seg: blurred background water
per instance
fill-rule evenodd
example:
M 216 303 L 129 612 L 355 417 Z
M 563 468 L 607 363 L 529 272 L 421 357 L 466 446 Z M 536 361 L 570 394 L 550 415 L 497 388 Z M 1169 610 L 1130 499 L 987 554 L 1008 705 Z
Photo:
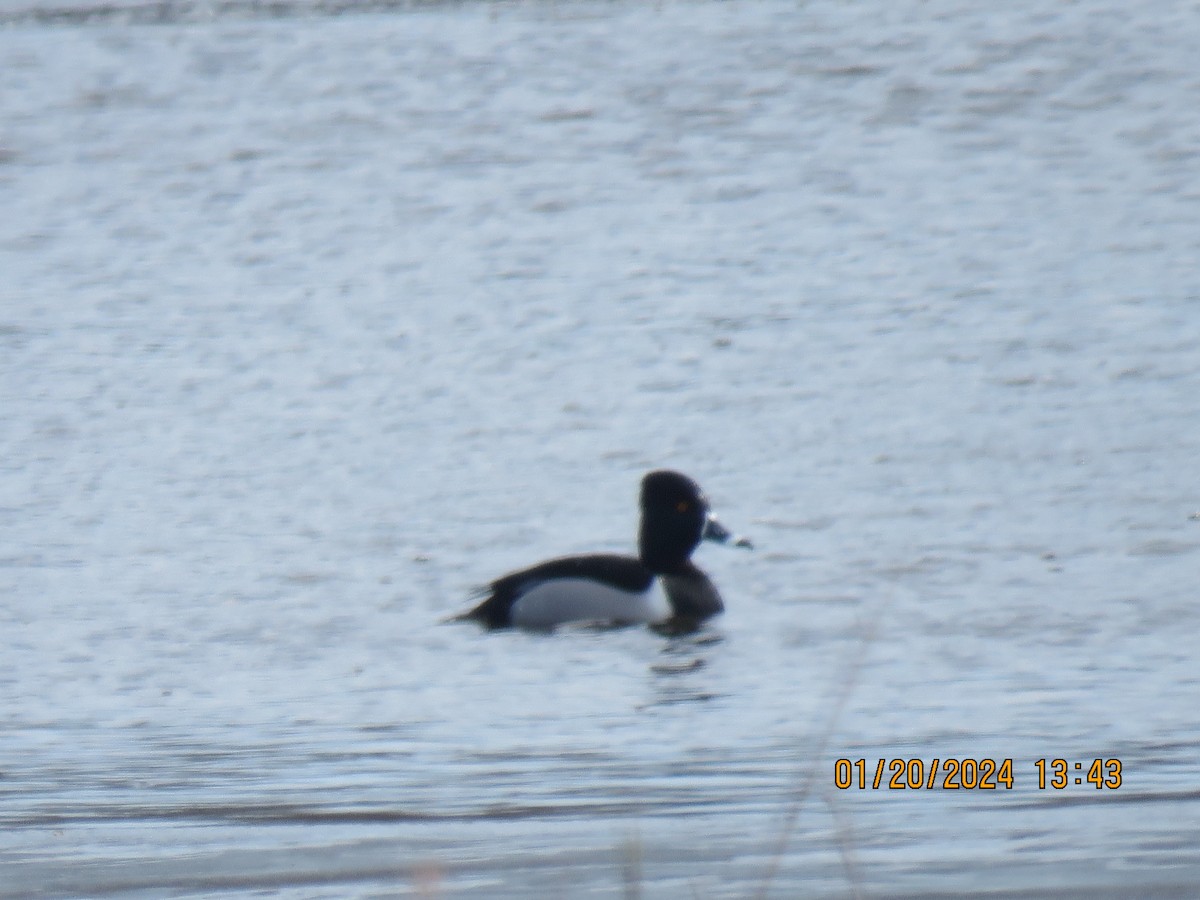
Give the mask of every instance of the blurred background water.
M 1196 660 L 1200 388 L 1200 16 L 1190 3 L 912 3 L 62 3 L 4 0 L 0 12 L 0 897 L 268 892 L 277 896 L 820 896 L 985 895 L 1190 896 L 1200 880 L 1200 709 Z M 553 554 L 632 547 L 640 474 L 666 465 L 698 478 L 727 524 L 756 538 L 757 552 L 700 551 L 729 609 L 700 636 L 670 641 L 643 630 L 526 635 L 439 624 L 489 578 Z M 834 759 L 1013 758 L 1012 790 L 836 790 Z M 1038 789 L 1035 759 L 1121 759 L 1122 787 Z

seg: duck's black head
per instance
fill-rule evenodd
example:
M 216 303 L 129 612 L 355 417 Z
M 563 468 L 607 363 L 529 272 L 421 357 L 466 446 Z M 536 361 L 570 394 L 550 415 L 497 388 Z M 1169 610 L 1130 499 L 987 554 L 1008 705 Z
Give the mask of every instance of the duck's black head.
M 643 477 L 641 489 L 641 521 L 639 533 L 639 554 L 643 563 L 652 571 L 667 574 L 679 571 L 687 562 L 700 541 L 707 538 L 720 542 L 727 540 L 730 534 L 711 515 L 707 499 L 694 481 L 681 473 L 669 470 L 655 470 Z

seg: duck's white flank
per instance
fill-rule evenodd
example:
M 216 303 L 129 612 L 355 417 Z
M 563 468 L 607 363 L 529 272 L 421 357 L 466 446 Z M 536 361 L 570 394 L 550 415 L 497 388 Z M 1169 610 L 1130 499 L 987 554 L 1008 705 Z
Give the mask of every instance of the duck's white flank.
M 570 578 L 547 581 L 525 592 L 513 605 L 511 612 L 512 624 L 520 628 L 545 629 L 569 622 L 589 621 L 631 623 L 650 623 L 664 621 L 670 617 L 671 609 L 658 577 L 654 579 L 649 590 L 642 593 L 623 591 L 586 578 Z

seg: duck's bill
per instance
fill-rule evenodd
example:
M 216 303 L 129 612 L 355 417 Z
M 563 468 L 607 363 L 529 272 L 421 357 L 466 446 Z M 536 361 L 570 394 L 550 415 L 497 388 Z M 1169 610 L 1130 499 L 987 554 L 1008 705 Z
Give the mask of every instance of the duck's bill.
M 701 539 L 723 544 L 730 543 L 736 547 L 754 548 L 752 542 L 748 537 L 735 535 L 727 529 L 711 512 L 707 517 Z

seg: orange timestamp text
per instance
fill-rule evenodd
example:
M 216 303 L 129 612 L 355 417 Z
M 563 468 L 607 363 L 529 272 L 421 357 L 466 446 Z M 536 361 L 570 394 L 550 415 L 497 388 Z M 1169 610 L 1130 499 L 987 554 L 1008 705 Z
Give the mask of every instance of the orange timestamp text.
M 954 790 L 1012 790 L 1016 782 L 1013 759 L 973 758 L 935 758 L 927 762 L 921 759 L 882 759 L 875 760 L 839 758 L 834 762 L 834 787 L 843 790 L 855 789 L 864 790 L 931 789 Z M 1042 758 L 1033 763 L 1039 790 L 1051 789 L 1060 790 L 1075 785 L 1089 784 L 1098 790 L 1109 789 L 1114 790 L 1122 786 L 1122 765 L 1121 760 L 1096 758 L 1086 761 L 1074 762 L 1059 758 L 1054 759 Z

